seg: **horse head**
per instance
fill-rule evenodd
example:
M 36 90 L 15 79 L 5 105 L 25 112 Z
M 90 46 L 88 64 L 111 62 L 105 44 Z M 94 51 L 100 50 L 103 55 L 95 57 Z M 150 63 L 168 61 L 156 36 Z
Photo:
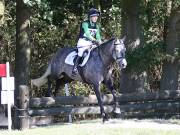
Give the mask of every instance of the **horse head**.
M 123 39 L 116 39 L 114 43 L 114 46 L 113 57 L 117 62 L 118 63 L 120 68 L 122 69 L 126 68 L 127 64 L 127 62 L 125 56 L 126 48 L 124 44 L 124 42 L 126 38 L 126 37 L 121 38 Z

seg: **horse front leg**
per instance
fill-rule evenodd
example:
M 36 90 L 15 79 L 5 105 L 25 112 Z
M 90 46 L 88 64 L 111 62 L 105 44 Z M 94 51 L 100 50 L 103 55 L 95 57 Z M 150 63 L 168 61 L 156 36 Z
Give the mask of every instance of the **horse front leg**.
M 113 82 L 111 77 L 107 79 L 104 81 L 104 83 L 106 86 L 111 92 L 113 96 L 114 104 L 114 113 L 119 114 L 121 113 L 119 105 L 119 102 L 117 100 L 117 93 L 113 85 Z
M 98 84 L 94 85 L 94 89 L 98 102 L 98 103 L 100 107 L 100 112 L 103 119 L 103 123 L 104 122 L 108 120 L 107 114 L 106 114 L 104 109 L 101 95 L 100 90 L 100 86 L 101 85 Z

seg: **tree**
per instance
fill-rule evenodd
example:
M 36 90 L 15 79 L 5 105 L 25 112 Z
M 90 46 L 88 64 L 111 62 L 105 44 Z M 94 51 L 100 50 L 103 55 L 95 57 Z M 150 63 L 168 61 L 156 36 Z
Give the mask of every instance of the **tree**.
M 162 76 L 160 85 L 160 89 L 163 90 L 175 90 L 180 89 L 180 64 L 179 55 L 180 49 L 179 45 L 180 41 L 180 6 L 177 10 L 172 13 L 170 17 L 168 29 L 169 29 L 167 34 L 166 43 L 167 46 L 166 51 L 169 56 L 170 56 L 168 60 L 164 62 Z
M 29 25 L 30 11 L 26 5 L 25 4 L 23 0 L 17 0 L 16 3 L 16 45 L 15 64 L 15 85 L 16 83 L 15 90 L 15 98 L 16 96 L 15 103 L 18 108 L 20 106 L 19 101 L 18 96 L 19 98 L 19 88 L 21 85 L 25 85 L 28 86 L 29 84 L 30 65 L 30 54 L 31 50 L 30 48 L 28 31 L 29 29 Z M 20 112 L 16 111 L 14 123 L 14 127 L 19 129 L 20 128 L 18 116 L 19 116 L 19 113 Z
M 4 0 L 0 0 L 0 25 L 4 23 L 4 14 L 5 8 L 5 4 Z
M 128 46 L 128 50 L 130 51 L 134 51 L 133 50 L 141 45 L 142 45 L 142 43 L 140 44 L 141 39 L 140 26 L 140 21 L 139 17 L 140 9 L 140 0 L 123 0 L 122 3 L 122 34 L 127 36 L 127 41 L 129 42 Z M 144 73 L 136 73 L 125 70 L 124 69 L 121 76 L 120 85 L 120 92 L 123 93 L 128 93 L 132 92 L 143 91 L 144 90 L 145 78 Z M 132 55 L 131 57 L 133 57 Z

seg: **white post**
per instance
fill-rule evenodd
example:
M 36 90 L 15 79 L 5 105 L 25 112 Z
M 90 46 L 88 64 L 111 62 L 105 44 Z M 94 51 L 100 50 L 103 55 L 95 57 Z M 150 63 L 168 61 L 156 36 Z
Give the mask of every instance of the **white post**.
M 11 115 L 11 103 L 10 96 L 11 92 L 9 87 L 10 83 L 9 85 L 7 80 L 6 83 L 7 81 L 6 85 L 7 87 L 7 91 L 8 105 L 8 130 L 11 131 L 12 120 Z M 9 62 L 6 62 L 6 77 L 8 81 L 10 77 L 10 73 L 9 68 L 10 70 Z
M 71 95 L 69 93 L 68 84 L 66 82 L 65 87 L 65 95 L 67 96 Z M 68 117 L 69 117 L 69 123 L 72 123 L 72 115 L 70 113 Z

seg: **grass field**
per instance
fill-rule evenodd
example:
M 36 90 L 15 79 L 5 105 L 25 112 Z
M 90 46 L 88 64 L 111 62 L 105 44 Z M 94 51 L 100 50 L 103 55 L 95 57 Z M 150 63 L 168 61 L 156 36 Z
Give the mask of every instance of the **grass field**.
M 90 121 L 84 121 L 76 122 L 72 124 L 59 124 L 50 126 L 38 127 L 31 129 L 20 131 L 15 131 L 9 132 L 6 130 L 0 130 L 0 135 L 180 135 L 180 126 L 179 121 L 174 122 L 174 121 L 168 122 L 159 120 L 153 121 L 125 120 L 112 120 L 109 122 L 104 124 L 99 120 L 92 120 Z

